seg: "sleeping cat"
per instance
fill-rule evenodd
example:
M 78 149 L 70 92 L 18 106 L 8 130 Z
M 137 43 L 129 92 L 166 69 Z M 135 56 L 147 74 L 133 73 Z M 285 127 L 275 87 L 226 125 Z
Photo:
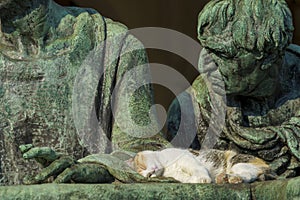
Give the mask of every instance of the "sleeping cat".
M 132 159 L 128 161 L 129 165 L 140 174 L 145 177 L 153 177 L 158 176 L 171 177 L 183 183 L 209 183 L 214 182 L 219 184 L 222 183 L 233 183 L 235 184 L 245 182 L 250 183 L 256 180 L 264 180 L 264 175 L 270 172 L 270 167 L 262 160 L 254 156 L 243 154 L 239 154 L 233 151 L 207 150 L 196 151 L 190 152 L 192 151 L 175 148 L 169 148 L 159 151 L 144 151 L 140 152 Z

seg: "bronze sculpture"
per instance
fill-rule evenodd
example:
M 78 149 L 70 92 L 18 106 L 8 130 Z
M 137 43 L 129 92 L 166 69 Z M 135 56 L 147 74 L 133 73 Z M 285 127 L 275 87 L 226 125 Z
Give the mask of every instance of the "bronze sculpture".
M 199 68 L 202 74 L 193 82 L 193 87 L 180 96 L 185 104 L 179 106 L 176 100 L 172 105 L 169 112 L 169 131 L 175 137 L 180 125 L 180 117 L 193 113 L 197 120 L 192 122 L 187 120 L 184 133 L 190 134 L 191 126 L 195 126 L 197 136 L 192 147 L 197 148 L 206 146 L 206 133 L 211 120 L 215 120 L 211 113 L 219 114 L 226 117 L 223 126 L 221 121 L 216 120 L 214 124 L 220 123 L 221 133 L 216 130 L 212 130 L 213 137 L 208 136 L 208 144 L 214 144 L 209 148 L 232 149 L 240 152 L 253 154 L 269 162 L 278 175 L 285 178 L 296 176 L 299 172 L 299 89 L 299 47 L 295 45 L 290 45 L 293 29 L 290 11 L 284 1 L 223 0 L 210 2 L 199 15 L 199 40 L 204 49 L 200 56 Z M 15 40 L 10 39 L 18 34 L 8 34 L 15 31 L 4 24 L 3 45 L 4 55 L 15 60 L 29 58 L 36 58 L 44 53 L 45 41 L 50 40 L 52 45 L 47 55 L 68 49 L 73 53 L 76 46 L 68 46 L 72 43 L 51 40 L 51 34 L 42 40 L 39 34 L 45 33 L 45 27 L 37 25 L 39 29 L 33 39 Z M 125 135 L 122 131 L 112 127 L 112 121 L 105 121 L 111 117 L 109 103 L 97 109 L 99 119 L 105 125 L 107 134 L 116 136 L 109 139 L 115 139 L 122 149 L 133 151 L 145 149 L 162 147 L 165 141 L 158 136 L 159 140 L 153 143 L 147 139 L 135 138 Z M 68 12 L 49 1 L 43 1 L 41 8 L 48 11 L 44 5 L 56 6 L 56 10 L 66 14 L 59 18 L 63 23 L 55 29 L 61 34 L 72 34 L 65 29 L 70 25 L 77 27 L 75 19 L 84 18 L 92 16 L 98 18 L 97 22 L 106 22 L 109 28 L 115 27 L 119 31 L 125 28 L 101 17 L 93 11 L 69 8 Z M 11 99 L 12 93 L 4 92 L 4 97 L 15 104 L 6 106 L 5 110 L 9 115 L 1 118 L 12 119 L 8 122 L 4 122 L 3 135 L 9 137 L 1 139 L 9 144 L 23 144 L 25 139 L 19 138 L 15 139 L 12 132 L 21 116 L 26 116 L 21 124 L 33 124 L 29 108 L 27 114 L 17 113 L 15 120 L 11 116 L 12 112 L 7 112 L 7 110 L 24 110 L 25 103 Z M 39 156 L 40 148 L 29 148 L 25 146 L 24 155 L 29 151 L 36 152 L 27 158 L 37 158 L 41 163 L 41 158 L 46 158 L 46 165 L 59 163 L 60 156 L 48 160 L 49 149 L 45 149 L 47 155 Z M 53 167 L 48 174 L 40 179 L 37 175 L 34 180 L 29 180 L 29 184 L 42 182 L 51 175 L 56 175 L 77 161 L 67 159 L 68 164 L 56 172 Z M 145 104 L 136 104 L 135 111 L 146 111 L 151 105 L 151 88 L 147 88 L 140 94 L 149 94 L 149 98 L 143 99 Z M 87 53 L 93 44 L 80 43 L 81 39 L 75 40 L 80 48 L 73 58 L 79 62 L 83 60 L 79 52 Z M 97 172 L 105 174 L 104 182 L 112 179 L 98 164 L 92 167 L 92 173 Z M 134 60 L 139 64 L 146 62 L 144 51 L 140 50 Z M 64 95 L 60 96 L 55 93 L 53 100 L 70 106 Z M 146 112 L 132 114 L 138 119 L 142 119 L 142 123 L 147 123 Z M 89 182 L 89 175 L 79 174 L 78 181 Z M 135 39 L 129 36 L 128 46 L 140 45 Z M 34 143 L 40 146 L 45 145 L 50 146 L 47 142 L 29 141 L 25 143 Z M 74 154 L 74 151 L 54 146 L 58 150 L 64 150 L 66 154 Z M 186 106 L 188 112 L 181 115 L 179 110 L 181 106 Z M 124 56 L 124 67 L 133 58 Z M 100 28 L 100 33 L 109 33 L 115 32 L 111 29 L 104 30 Z M 214 101 L 227 111 L 215 109 Z M 124 44 L 116 42 L 113 47 L 119 49 Z M 106 87 L 114 86 L 115 76 L 111 81 Z M 122 176 L 122 171 L 110 173 L 116 176 Z M 52 64 L 67 63 L 63 59 L 56 63 L 51 59 Z M 123 65 L 116 62 L 112 70 Z M 80 151 L 76 158 L 84 156 L 84 152 Z M 104 97 L 110 99 L 111 89 Z M 41 81 L 43 77 L 36 76 L 34 80 Z M 206 84 L 204 77 L 214 84 Z M 86 35 L 83 41 L 92 41 Z M 3 8 L 15 1 L 11 1 L 7 4 L 2 4 Z M 136 181 L 145 181 L 138 177 L 134 177 Z M 110 101 L 106 99 L 100 99 L 101 103 Z M 78 147 L 75 141 L 71 141 L 74 147 Z M 23 27 L 28 36 L 28 27 Z M 28 77 L 22 77 L 22 81 L 27 81 Z M 12 83 L 5 80 L 3 85 Z M 19 103 L 23 106 L 12 108 Z M 18 142 L 10 142 L 11 137 Z M 17 45 L 28 48 L 16 48 Z M 74 136 L 74 127 L 70 134 Z M 50 106 L 51 112 L 56 109 Z M 12 66 L 6 62 L 4 66 Z M 16 24 L 23 28 L 22 23 Z M 81 35 L 81 30 L 75 33 Z M 73 128 L 67 127 L 68 132 Z M 61 107 L 58 111 L 66 109 Z M 45 103 L 45 98 L 40 100 Z M 57 140 L 52 142 L 57 145 Z M 46 19 L 39 16 L 38 19 Z M 31 115 L 36 117 L 35 112 Z M 66 82 L 61 82 L 66 86 Z
M 17 149 L 19 145 L 32 143 L 36 146 L 50 146 L 60 152 L 73 156 L 77 159 L 96 152 L 109 153 L 117 146 L 121 149 L 136 151 L 140 149 L 156 148 L 165 142 L 159 135 L 138 142 L 142 138 L 137 138 L 121 130 L 114 122 L 111 106 L 114 106 L 115 112 L 122 114 L 124 109 L 130 108 L 132 116 L 121 116 L 121 120 L 132 120 L 142 126 L 150 123 L 148 112 L 153 103 L 153 98 L 151 85 L 142 86 L 131 100 L 129 107 L 122 102 L 112 103 L 112 94 L 117 83 L 126 72 L 134 67 L 147 64 L 148 60 L 142 44 L 128 32 L 125 26 L 102 16 L 93 9 L 60 6 L 51 0 L 32 1 L 28 0 L 0 0 L 0 18 L 1 22 L 0 35 L 0 131 L 0 173 L 1 184 L 19 184 L 24 174 L 31 174 L 33 169 L 38 169 L 30 162 L 24 162 L 21 152 Z M 146 66 L 142 68 L 136 68 L 136 74 L 139 74 L 138 78 L 134 77 L 134 82 L 148 80 L 149 72 Z M 119 96 L 125 96 L 127 92 L 126 89 L 116 92 L 115 98 L 116 102 Z M 97 136 L 99 127 L 103 129 L 104 135 Z M 74 119 L 74 112 L 78 114 L 77 119 Z M 149 141 L 158 146 L 149 145 Z M 75 100 L 78 106 L 73 106 Z M 156 121 L 151 124 L 156 127 Z M 80 131 L 76 125 L 81 127 Z
M 197 132 L 197 138 L 193 145 L 199 148 L 197 141 L 201 144 L 211 137 L 215 137 L 210 148 L 230 149 L 259 156 L 270 163 L 274 171 L 282 177 L 292 177 L 299 174 L 300 159 L 299 148 L 300 125 L 299 114 L 300 105 L 299 74 L 300 70 L 299 57 L 300 47 L 296 45 L 290 45 L 292 38 L 293 27 L 291 13 L 285 1 L 228 0 L 216 1 L 209 2 L 199 15 L 198 37 L 204 49 L 200 57 L 199 70 L 203 73 L 193 82 L 193 88 L 182 94 L 180 98 L 184 99 L 188 112 L 182 113 L 182 117 L 194 112 L 197 119 L 195 123 L 189 121 L 185 123 L 194 125 Z M 174 137 L 179 128 L 180 114 L 178 101 L 174 101 L 169 112 L 169 131 Z M 215 124 L 220 123 L 220 129 L 206 134 L 211 120 L 216 120 Z M 225 116 L 224 126 L 212 116 L 213 110 L 218 114 Z M 212 83 L 206 84 L 204 76 Z M 212 90 L 217 98 L 213 99 Z M 189 132 L 185 129 L 184 134 Z

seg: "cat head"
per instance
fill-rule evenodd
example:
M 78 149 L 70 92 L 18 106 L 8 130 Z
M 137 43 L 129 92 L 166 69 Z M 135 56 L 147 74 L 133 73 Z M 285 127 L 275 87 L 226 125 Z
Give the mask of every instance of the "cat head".
M 155 152 L 151 151 L 143 151 L 138 153 L 137 153 L 135 157 L 128 160 L 126 162 L 129 166 L 140 174 L 145 177 L 153 177 L 162 176 L 163 172 L 164 169 L 162 165 L 159 161 L 158 156 Z

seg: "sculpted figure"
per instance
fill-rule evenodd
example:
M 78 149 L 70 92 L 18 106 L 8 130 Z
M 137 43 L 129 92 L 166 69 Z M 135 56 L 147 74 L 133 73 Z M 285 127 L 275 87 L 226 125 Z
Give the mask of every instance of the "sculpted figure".
M 178 97 L 171 105 L 168 116 L 168 132 L 174 138 L 179 130 L 188 138 L 194 133 L 190 130 L 195 130 L 196 137 L 192 145 L 193 148 L 214 148 L 226 150 L 234 150 L 240 153 L 247 153 L 261 158 L 267 162 L 276 173 L 282 177 L 292 177 L 299 174 L 300 154 L 300 62 L 300 47 L 296 45 L 290 45 L 292 38 L 293 28 L 291 12 L 284 0 L 214 0 L 209 2 L 199 15 L 198 37 L 203 48 L 200 56 L 199 67 L 201 74 L 194 82 L 192 87 Z M 185 146 L 179 142 L 177 146 Z
M 25 175 L 36 173 L 37 166 L 33 162 L 24 160 L 18 146 L 25 144 L 32 144 L 39 147 L 48 146 L 64 154 L 73 156 L 75 160 L 83 157 L 91 153 L 109 153 L 117 148 L 134 152 L 145 149 L 156 149 L 162 146 L 164 141 L 159 134 L 152 137 L 140 139 L 139 135 L 130 135 L 130 132 L 121 130 L 116 124 L 112 113 L 112 107 L 118 119 L 126 124 L 130 131 L 131 120 L 140 126 L 152 125 L 154 131 L 158 125 L 153 114 L 148 115 L 153 102 L 151 85 L 148 84 L 149 74 L 147 67 L 137 67 L 148 63 L 144 48 L 138 40 L 128 33 L 125 26 L 102 16 L 94 10 L 70 7 L 61 7 L 51 0 L 0 0 L 0 125 L 0 184 L 19 184 Z M 130 85 L 124 88 L 119 87 L 115 90 L 116 86 L 126 72 L 135 67 L 134 74 L 126 80 L 133 85 L 137 82 L 145 84 L 137 90 L 127 103 L 120 100 L 120 97 L 128 96 Z M 63 156 L 43 147 L 34 155 L 26 155 L 26 159 L 34 157 L 45 166 Z M 59 173 L 62 169 L 55 169 L 49 175 L 35 179 L 35 182 L 41 182 L 52 174 Z M 21 148 L 23 153 L 33 148 L 25 145 Z M 104 135 L 99 134 L 99 127 L 103 129 Z M 68 167 L 74 160 L 67 160 Z M 126 110 L 130 110 L 130 115 L 126 115 Z M 99 169 L 107 178 L 107 174 Z

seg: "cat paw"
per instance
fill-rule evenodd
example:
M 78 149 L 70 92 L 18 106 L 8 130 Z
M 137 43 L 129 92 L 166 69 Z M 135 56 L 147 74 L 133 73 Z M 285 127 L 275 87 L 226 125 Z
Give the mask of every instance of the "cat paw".
M 193 177 L 191 178 L 190 178 L 188 182 L 191 183 L 211 183 L 212 181 L 210 177 Z
M 225 173 L 221 173 L 217 175 L 215 179 L 215 183 L 218 184 L 224 184 L 229 182 L 228 179 L 228 175 Z
M 228 177 L 228 182 L 231 184 L 236 184 L 243 183 L 243 179 L 241 177 L 237 176 L 232 176 L 232 175 Z
M 199 183 L 212 183 L 212 182 L 211 178 L 207 177 L 209 178 L 201 178 Z

